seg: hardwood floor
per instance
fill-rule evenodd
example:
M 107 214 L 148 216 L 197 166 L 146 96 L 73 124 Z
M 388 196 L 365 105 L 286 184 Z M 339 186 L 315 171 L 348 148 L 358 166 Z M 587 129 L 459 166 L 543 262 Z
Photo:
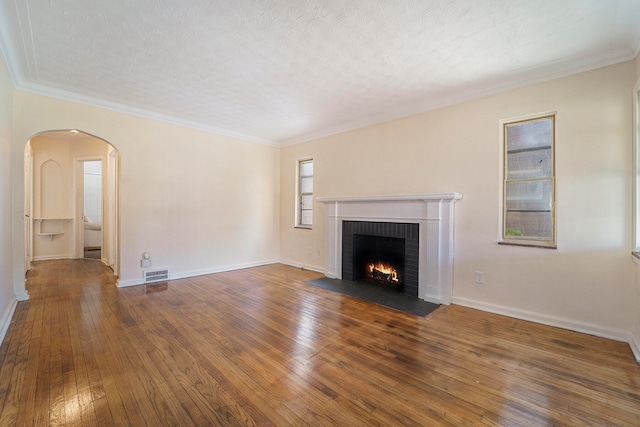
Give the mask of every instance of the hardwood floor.
M 348 426 L 370 425 L 469 426 L 553 425 L 640 426 L 640 368 L 626 344 L 455 306 L 441 307 L 425 319 L 367 303 L 304 283 L 321 275 L 279 264 L 173 281 L 146 287 L 116 288 L 110 270 L 91 259 L 36 262 L 28 278 L 29 301 L 20 302 L 0 352 L 0 426 L 85 425 L 152 426 L 213 425 L 325 425 Z

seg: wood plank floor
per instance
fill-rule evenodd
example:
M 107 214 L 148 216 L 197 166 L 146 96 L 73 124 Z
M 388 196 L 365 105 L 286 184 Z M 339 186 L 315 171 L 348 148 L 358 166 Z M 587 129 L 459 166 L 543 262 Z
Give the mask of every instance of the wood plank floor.
M 147 426 L 227 425 L 450 426 L 640 425 L 640 368 L 626 344 L 455 306 L 443 307 L 424 318 L 397 312 L 303 283 L 320 275 L 279 264 L 180 280 L 144 287 L 116 288 L 109 269 L 90 259 L 36 262 L 28 277 L 29 301 L 20 302 L 0 352 L 0 426 L 88 425 Z

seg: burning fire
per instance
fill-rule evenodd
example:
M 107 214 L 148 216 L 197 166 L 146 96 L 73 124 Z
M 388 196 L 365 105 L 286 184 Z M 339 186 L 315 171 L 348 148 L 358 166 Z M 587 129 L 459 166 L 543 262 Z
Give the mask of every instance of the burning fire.
M 378 261 L 379 262 L 371 262 L 367 264 L 367 268 L 368 276 L 373 279 L 386 281 L 388 282 L 399 283 L 398 273 L 396 269 L 390 264 Z

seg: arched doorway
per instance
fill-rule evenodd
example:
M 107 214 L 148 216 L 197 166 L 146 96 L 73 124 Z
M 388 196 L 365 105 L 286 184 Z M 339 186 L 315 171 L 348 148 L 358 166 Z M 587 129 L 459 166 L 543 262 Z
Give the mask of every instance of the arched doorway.
M 86 235 L 92 233 L 94 242 L 99 242 L 100 256 L 95 257 L 112 268 L 115 275 L 119 275 L 119 155 L 117 149 L 110 143 L 96 136 L 75 129 L 45 131 L 31 137 L 25 147 L 25 270 L 29 269 L 32 261 L 65 258 L 84 258 L 87 245 Z M 100 187 L 98 214 L 93 213 L 94 219 L 89 223 L 85 213 L 84 164 L 89 161 L 99 161 Z

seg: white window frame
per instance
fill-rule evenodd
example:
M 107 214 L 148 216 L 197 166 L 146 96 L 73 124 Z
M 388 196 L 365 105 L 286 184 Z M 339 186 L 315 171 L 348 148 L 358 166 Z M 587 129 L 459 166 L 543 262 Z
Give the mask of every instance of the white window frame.
M 549 111 L 530 115 L 501 120 L 500 123 L 500 146 L 499 150 L 500 156 L 500 162 L 499 183 L 500 181 L 498 242 L 499 244 L 536 247 L 553 249 L 557 249 L 557 185 L 556 168 L 557 116 L 557 111 Z M 536 120 L 546 118 L 552 118 L 552 163 L 551 170 L 552 192 L 552 205 L 551 209 L 552 221 L 551 238 L 541 238 L 522 236 L 506 236 L 506 181 L 505 176 L 507 163 L 506 134 L 506 129 L 507 125 Z
M 313 225 L 313 219 L 311 224 L 302 224 L 302 210 L 310 210 L 312 213 L 313 218 L 313 190 L 311 193 L 302 193 L 301 188 L 301 182 L 302 178 L 310 176 L 301 176 L 301 164 L 309 162 L 313 163 L 314 162 L 313 158 L 306 158 L 297 160 L 296 167 L 296 204 L 295 227 L 298 228 L 311 229 Z M 310 209 L 305 209 L 302 202 L 304 196 L 311 196 L 312 200 L 312 205 Z M 310 175 L 313 181 L 314 175 Z

